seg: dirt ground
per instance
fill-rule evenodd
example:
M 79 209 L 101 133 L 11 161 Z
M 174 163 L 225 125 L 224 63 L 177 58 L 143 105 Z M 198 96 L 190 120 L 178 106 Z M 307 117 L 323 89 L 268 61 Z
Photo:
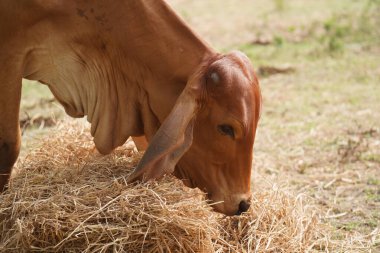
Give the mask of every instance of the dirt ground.
M 306 195 L 319 213 L 321 221 L 334 229 L 333 239 L 343 244 L 352 244 L 352 252 L 380 252 L 380 2 L 376 0 L 320 0 L 316 1 L 296 0 L 253 1 L 249 0 L 205 0 L 201 1 L 179 0 L 168 0 L 178 12 L 206 41 L 222 52 L 238 49 L 246 53 L 251 59 L 260 77 L 263 100 L 263 110 L 255 144 L 254 174 L 251 182 L 255 190 L 266 188 L 283 188 L 295 195 Z M 22 155 L 33 146 L 56 121 L 62 118 L 63 111 L 44 86 L 24 81 L 21 122 L 24 130 Z

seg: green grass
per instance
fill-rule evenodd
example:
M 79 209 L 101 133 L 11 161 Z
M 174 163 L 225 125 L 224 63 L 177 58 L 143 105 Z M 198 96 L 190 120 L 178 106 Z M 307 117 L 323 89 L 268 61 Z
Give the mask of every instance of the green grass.
M 32 119 L 36 117 L 61 117 L 63 112 L 63 108 L 57 103 L 59 102 L 54 102 L 54 97 L 47 86 L 39 83 L 35 81 L 31 81 L 23 79 L 22 92 L 21 104 L 20 115 L 21 120 L 28 118 Z
M 365 191 L 367 200 L 369 201 L 380 202 L 380 188 L 378 189 L 374 188 L 376 189 L 366 189 Z
M 43 85 L 35 81 L 30 81 L 25 79 L 23 80 L 22 93 L 22 100 L 25 102 L 33 100 L 38 101 L 42 99 L 48 99 L 53 97 L 49 89 L 46 85 Z
M 380 186 L 380 178 L 375 178 L 372 177 L 368 178 L 368 182 L 367 180 L 368 185 L 373 185 Z

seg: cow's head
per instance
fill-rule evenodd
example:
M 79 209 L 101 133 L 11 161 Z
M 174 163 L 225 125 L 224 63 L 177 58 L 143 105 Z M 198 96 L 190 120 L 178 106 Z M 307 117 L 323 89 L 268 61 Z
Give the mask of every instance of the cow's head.
M 255 134 L 260 112 L 261 96 L 258 82 L 249 59 L 243 54 L 239 52 L 233 52 L 227 55 L 219 55 L 204 62 L 189 79 L 186 86 L 169 115 L 165 120 L 152 140 L 146 152 L 135 171 L 130 177 L 130 181 L 141 179 L 147 180 L 160 177 L 166 173 L 171 173 L 175 170 L 176 175 L 184 180 L 187 185 L 199 188 L 207 192 L 211 201 L 215 202 L 214 208 L 218 211 L 230 215 L 238 214 L 248 209 L 250 194 L 250 181 Z

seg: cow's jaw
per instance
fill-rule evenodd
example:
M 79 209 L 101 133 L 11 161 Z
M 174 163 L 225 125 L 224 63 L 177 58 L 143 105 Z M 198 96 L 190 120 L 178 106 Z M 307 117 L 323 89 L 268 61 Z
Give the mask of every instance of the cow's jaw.
M 236 184 L 236 180 L 227 179 L 222 171 L 226 166 L 222 166 L 219 164 L 202 164 L 205 159 L 198 155 L 196 159 L 182 159 L 176 167 L 175 176 L 183 181 L 186 186 L 193 188 L 198 188 L 206 193 L 211 205 L 215 211 L 225 214 L 229 216 L 239 214 L 239 205 L 242 201 L 249 202 L 251 195 L 249 178 L 247 183 L 246 177 L 240 177 L 241 184 Z M 232 180 L 235 186 L 231 185 Z M 187 155 L 191 155 L 191 153 Z
M 231 216 L 234 215 L 238 215 L 242 213 L 239 210 L 240 203 L 244 202 L 249 203 L 249 201 L 251 197 L 251 192 L 246 192 L 248 193 L 226 194 L 222 194 L 220 197 L 216 195 L 216 196 L 211 195 L 212 202 L 211 206 L 213 207 L 215 211 Z

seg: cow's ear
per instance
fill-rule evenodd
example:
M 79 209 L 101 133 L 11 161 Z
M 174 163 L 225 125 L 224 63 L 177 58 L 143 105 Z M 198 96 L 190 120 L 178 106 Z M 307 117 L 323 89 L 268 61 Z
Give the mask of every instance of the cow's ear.
M 152 139 L 144 155 L 137 166 L 137 167 L 129 177 L 127 182 L 132 182 L 138 180 L 146 181 L 159 178 L 166 174 L 171 174 L 174 170 L 175 166 L 183 155 L 190 147 L 192 143 L 195 117 L 200 107 L 200 96 L 204 80 L 205 66 L 201 66 L 190 78 L 185 88 L 177 100 L 172 110 Z

